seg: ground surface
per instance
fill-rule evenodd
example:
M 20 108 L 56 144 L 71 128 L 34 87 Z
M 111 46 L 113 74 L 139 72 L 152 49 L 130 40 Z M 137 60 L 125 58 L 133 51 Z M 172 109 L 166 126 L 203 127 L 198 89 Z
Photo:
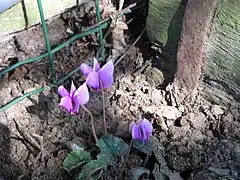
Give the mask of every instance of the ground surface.
M 158 138 L 165 148 L 165 159 L 169 168 L 177 173 L 184 179 L 204 179 L 208 180 L 219 179 L 239 179 L 240 168 L 240 144 L 239 140 L 240 122 L 240 107 L 232 105 L 225 107 L 212 104 L 199 95 L 189 103 L 178 105 L 178 108 L 170 105 L 169 92 L 164 89 L 162 85 L 170 68 L 165 65 L 172 62 L 166 63 L 155 57 L 155 54 L 147 49 L 147 40 L 143 39 L 137 46 L 132 48 L 125 57 L 116 67 L 114 85 L 106 91 L 106 107 L 108 126 L 108 132 L 124 138 L 128 143 L 130 135 L 128 131 L 128 124 L 140 116 L 145 117 L 154 122 L 154 136 Z M 63 161 L 69 151 L 68 146 L 69 142 L 79 142 L 90 149 L 94 147 L 91 131 L 90 120 L 87 114 L 82 111 L 72 118 L 58 108 L 59 98 L 55 90 L 47 90 L 28 99 L 23 100 L 0 114 L 0 180 L 23 179 L 48 180 L 57 179 L 72 179 L 71 175 L 61 168 Z M 12 99 L 33 88 L 38 88 L 49 83 L 48 65 L 46 60 L 25 66 L 5 76 L 1 81 L 0 93 L 1 97 L 0 106 Z M 7 42 L 0 44 L 0 67 L 3 68 L 12 63 L 39 55 L 45 51 L 42 30 L 37 26 L 15 36 Z M 96 53 L 94 45 L 90 47 L 87 40 L 77 40 L 53 56 L 59 78 L 71 69 L 92 58 Z M 89 5 L 69 12 L 62 17 L 49 22 L 50 39 L 52 44 L 57 44 L 67 39 L 66 28 L 66 20 L 74 19 L 77 12 L 88 11 Z M 91 92 L 91 98 L 86 107 L 93 113 L 97 129 L 97 135 L 101 136 L 102 102 L 100 93 Z M 128 167 L 140 166 L 145 157 L 135 149 L 129 158 Z M 138 32 L 133 29 L 140 29 L 132 22 L 133 28 L 129 31 L 131 36 L 128 41 L 129 45 L 137 36 Z M 84 81 L 80 72 L 74 75 L 72 79 L 79 85 Z M 107 173 L 109 179 L 115 179 L 118 166 Z M 28 141 L 28 134 L 38 143 L 34 144 Z M 150 168 L 154 158 L 150 156 L 148 164 Z M 71 81 L 67 80 L 64 84 L 68 88 Z

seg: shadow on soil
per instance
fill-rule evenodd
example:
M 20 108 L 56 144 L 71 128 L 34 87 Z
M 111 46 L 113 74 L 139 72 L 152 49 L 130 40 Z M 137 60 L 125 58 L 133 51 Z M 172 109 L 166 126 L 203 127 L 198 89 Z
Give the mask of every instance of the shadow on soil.
M 173 16 L 170 23 L 167 32 L 168 30 L 168 39 L 165 46 L 160 42 L 156 42 L 160 47 L 161 51 L 159 52 L 155 52 L 157 57 L 154 57 L 153 62 L 153 66 L 157 68 L 163 72 L 164 78 L 163 87 L 165 87 L 168 83 L 173 81 L 174 76 L 177 70 L 177 56 L 178 46 L 180 39 L 182 27 L 183 17 L 184 19 L 184 13 L 186 8 L 187 0 L 182 0 L 177 9 L 175 14 Z
M 21 168 L 14 162 L 10 156 L 9 156 L 11 152 L 10 145 L 11 141 L 10 136 L 10 130 L 5 126 L 1 124 L 0 125 L 0 179 L 3 180 L 16 180 L 22 173 Z
M 34 127 L 38 127 L 37 132 L 42 136 L 46 137 L 44 144 L 46 149 L 51 155 L 40 162 L 38 168 L 32 171 L 40 171 L 39 176 L 36 175 L 35 178 L 39 178 L 45 174 L 46 179 L 74 179 L 66 175 L 61 175 L 63 170 L 60 168 L 63 160 L 69 151 L 66 147 L 62 147 L 60 143 L 65 143 L 71 141 L 80 143 L 84 146 L 93 146 L 94 142 L 91 133 L 90 118 L 85 112 L 81 111 L 79 116 L 75 117 L 71 120 L 67 120 L 66 114 L 64 118 L 58 108 L 59 98 L 52 96 L 53 92 L 48 96 L 41 92 L 38 96 L 38 101 L 32 98 L 29 98 L 33 105 L 27 107 L 28 113 L 31 114 L 32 120 L 31 124 L 26 129 L 26 131 Z M 213 148 L 206 137 L 201 134 L 200 131 L 193 131 L 191 127 L 185 129 L 177 124 L 173 124 L 172 134 L 164 134 L 162 139 L 160 134 L 165 132 L 157 129 L 160 125 L 156 125 L 157 133 L 158 138 L 165 142 L 165 147 L 172 143 L 172 147 L 166 150 L 166 156 L 164 153 L 164 158 L 167 162 L 167 166 L 171 169 L 180 172 L 183 179 L 188 179 L 195 168 L 200 167 L 204 170 L 203 164 L 208 163 L 209 155 L 204 148 L 206 146 Z M 168 49 L 163 50 L 162 59 L 155 60 L 154 66 L 160 69 L 164 73 L 165 83 L 172 79 L 177 68 L 176 58 L 177 48 L 177 42 L 179 41 L 184 10 L 186 1 L 183 0 L 172 20 L 168 29 L 169 33 L 168 40 L 166 47 Z M 9 129 L 0 124 L 0 180 L 3 176 L 3 180 L 14 179 L 21 174 L 20 168 L 13 162 L 9 156 L 10 152 L 10 134 Z M 107 103 L 107 111 L 106 109 L 109 132 L 115 135 L 118 123 L 122 121 L 129 121 L 135 119 L 137 112 L 141 113 L 138 106 L 142 106 L 141 103 L 134 106 L 136 112 L 123 112 L 121 117 L 115 117 L 116 112 L 110 107 L 119 101 L 120 97 L 113 95 L 110 97 L 106 95 Z M 101 134 L 102 114 L 102 109 L 101 94 L 93 92 L 90 96 L 91 98 L 87 106 L 94 116 L 99 138 Z M 136 67 L 135 63 L 129 57 L 125 62 L 121 62 L 118 67 L 123 69 L 116 69 L 116 79 L 125 76 L 129 76 Z M 146 157 L 134 149 L 129 158 L 129 162 L 126 168 L 141 166 L 142 160 Z M 126 86 L 126 89 L 123 89 L 122 98 L 127 94 L 126 99 L 126 103 L 130 97 L 130 91 L 128 86 L 124 84 L 116 83 L 119 86 Z M 138 44 L 145 57 L 148 57 L 149 49 L 146 50 L 144 42 Z M 149 160 L 149 166 L 152 171 L 156 158 L 151 156 Z M 155 119 L 154 113 L 142 115 L 149 119 Z M 198 137 L 200 141 L 192 142 L 192 148 L 189 140 L 193 137 Z M 70 81 L 67 81 L 64 85 L 69 90 Z M 227 152 L 223 145 L 220 155 Z M 113 170 L 111 178 L 116 177 L 117 172 Z M 139 30 L 139 26 L 133 23 L 132 26 Z M 129 135 L 128 126 L 121 130 L 128 129 L 125 134 Z M 174 139 L 175 134 L 180 139 Z M 235 157 L 240 157 L 240 155 L 236 153 Z M 120 103 L 124 103 L 124 99 L 122 99 Z M 39 118 L 36 121 L 35 115 Z M 124 108 L 119 107 L 119 111 Z M 110 99 L 114 96 L 115 100 Z M 184 144 L 184 138 L 187 143 Z M 120 87 L 112 87 L 118 89 Z M 229 142 L 229 146 L 233 145 Z M 121 132 L 122 136 L 125 133 Z M 134 60 L 136 58 L 134 53 Z M 133 94 L 132 97 L 137 96 Z M 239 146 L 235 145 L 234 148 Z M 216 165 L 216 167 L 221 167 Z

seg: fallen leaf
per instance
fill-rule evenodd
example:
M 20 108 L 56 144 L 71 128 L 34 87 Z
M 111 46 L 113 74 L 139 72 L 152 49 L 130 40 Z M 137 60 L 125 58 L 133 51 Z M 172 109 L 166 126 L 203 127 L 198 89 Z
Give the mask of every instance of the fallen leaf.
M 113 49 L 117 50 L 121 52 L 121 51 L 125 50 L 126 43 L 125 40 L 124 34 L 124 30 L 127 30 L 128 28 L 127 26 L 123 21 L 119 20 L 116 23 L 116 25 L 112 32 L 113 40 Z
M 103 20 L 104 19 L 111 17 L 110 16 L 116 13 L 116 8 L 112 6 L 108 6 L 103 8 L 103 12 L 101 16 Z

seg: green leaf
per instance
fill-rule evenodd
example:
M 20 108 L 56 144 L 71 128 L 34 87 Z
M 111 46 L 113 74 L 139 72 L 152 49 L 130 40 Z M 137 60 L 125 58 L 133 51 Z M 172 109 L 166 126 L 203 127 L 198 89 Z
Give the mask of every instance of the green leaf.
M 68 121 L 72 121 L 76 120 L 76 118 L 72 116 L 70 116 L 69 118 L 68 116 Z
M 87 152 L 81 149 L 80 149 L 76 151 L 72 151 L 71 154 L 70 152 L 64 161 L 63 163 L 63 167 L 67 170 L 70 171 L 75 168 L 79 166 L 81 166 L 89 162 L 92 158 L 89 152 Z
M 150 156 L 152 155 L 152 140 L 151 137 L 149 141 L 145 143 L 139 140 L 133 140 L 133 147 L 146 154 Z
M 167 178 L 164 174 L 162 174 L 160 166 L 158 163 L 155 163 L 154 168 L 152 172 L 152 174 L 153 174 L 155 179 L 159 180 L 163 180 Z
M 84 148 L 81 144 L 72 143 L 70 142 L 69 144 L 72 151 L 77 151 L 82 150 L 83 152 Z
M 152 144 L 152 150 L 155 157 L 156 157 L 156 161 L 162 166 L 166 166 L 167 164 L 164 157 L 165 157 L 165 151 L 164 147 L 159 141 L 156 137 L 152 136 L 151 140 Z
M 99 160 L 92 160 L 84 166 L 83 167 L 81 173 L 79 175 L 78 179 L 81 180 L 87 180 L 85 179 L 92 180 L 96 180 L 100 178 L 102 170 L 107 168 L 107 164 L 103 161 Z
M 157 163 L 155 163 L 154 168 L 152 172 L 152 175 L 153 173 L 155 179 L 158 180 L 183 180 L 182 178 L 177 172 L 173 171 L 173 172 L 166 166 L 161 166 Z
M 149 178 L 150 172 L 148 169 L 141 167 L 137 167 L 139 168 L 134 168 L 130 169 L 129 173 L 130 177 L 131 180 L 139 180 L 139 178 L 143 175 L 145 175 L 145 178 L 143 179 Z
M 117 137 L 110 135 L 104 135 L 106 136 L 102 136 L 99 140 L 96 145 L 100 148 L 101 152 L 97 157 L 101 160 L 106 162 L 107 164 L 112 166 L 117 163 L 118 157 L 118 156 L 122 156 L 126 154 L 128 151 L 129 146 L 121 139 Z

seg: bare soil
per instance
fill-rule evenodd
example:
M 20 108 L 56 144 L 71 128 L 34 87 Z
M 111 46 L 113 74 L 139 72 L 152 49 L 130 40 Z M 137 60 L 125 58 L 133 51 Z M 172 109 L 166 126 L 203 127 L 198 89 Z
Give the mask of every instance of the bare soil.
M 113 86 L 105 91 L 106 97 L 106 107 L 108 126 L 108 132 L 122 138 L 127 142 L 131 139 L 128 130 L 128 124 L 141 116 L 153 121 L 155 130 L 154 134 L 164 146 L 165 154 L 165 159 L 169 168 L 179 174 L 184 179 L 191 180 L 240 179 L 240 144 L 239 140 L 240 124 L 240 108 L 237 104 L 226 107 L 213 104 L 202 97 L 200 92 L 191 102 L 180 104 L 176 107 L 170 105 L 169 92 L 161 85 L 166 80 L 163 71 L 167 71 L 163 61 L 158 59 L 150 49 L 150 45 L 145 35 L 142 40 L 128 52 L 124 59 L 115 67 L 115 81 Z M 61 180 L 74 179 L 71 175 L 61 168 L 64 159 L 69 151 L 68 143 L 73 142 L 81 143 L 90 150 L 94 148 L 94 140 L 91 133 L 90 118 L 82 109 L 78 115 L 71 117 L 58 107 L 59 99 L 55 89 L 44 92 L 21 101 L 5 111 L 0 113 L 0 180 L 30 179 L 39 180 L 51 180 L 56 179 Z M 27 91 L 41 87 L 50 83 L 50 78 L 47 59 L 24 66 L 6 75 L 1 79 L 0 94 L 1 98 L 0 105 L 4 104 Z M 46 51 L 41 27 L 37 25 L 16 35 L 7 41 L 0 44 L 0 68 L 4 69 L 9 65 L 28 58 L 37 56 Z M 83 62 L 90 61 L 97 53 L 97 48 L 88 43 L 90 38 L 83 40 L 78 40 L 70 44 L 54 55 L 54 62 L 56 66 L 57 76 L 61 77 L 72 69 L 78 66 Z M 80 12 L 81 17 L 89 10 L 90 4 L 68 11 L 60 18 L 56 18 L 48 22 L 49 31 L 52 44 L 59 44 L 69 38 L 66 32 L 66 23 L 75 18 L 76 12 Z M 102 135 L 101 127 L 102 115 L 102 102 L 101 93 L 91 92 L 87 107 L 93 114 L 96 124 L 98 138 Z M 126 168 L 141 166 L 145 156 L 139 152 L 133 149 Z M 128 45 L 132 43 L 139 33 L 136 29 L 136 22 L 140 23 L 138 27 L 143 27 L 145 22 L 136 18 L 130 25 Z M 76 85 L 80 85 L 84 80 L 79 72 L 63 84 L 68 88 L 72 79 Z M 121 166 L 115 166 L 107 172 L 108 179 L 116 179 L 116 174 Z M 148 168 L 153 169 L 154 157 L 149 157 Z M 171 71 L 168 76 L 171 77 Z

